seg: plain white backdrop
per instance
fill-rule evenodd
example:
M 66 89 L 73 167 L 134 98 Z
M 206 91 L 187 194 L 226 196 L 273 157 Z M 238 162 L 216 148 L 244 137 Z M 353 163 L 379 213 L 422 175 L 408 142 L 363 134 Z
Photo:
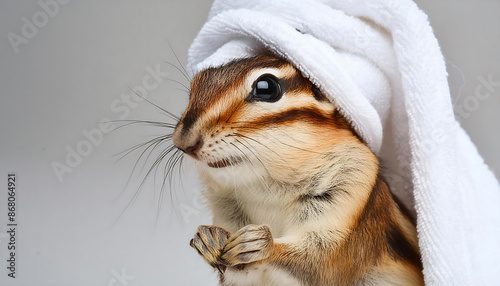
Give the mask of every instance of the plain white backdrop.
M 210 224 L 211 219 L 199 194 L 201 188 L 191 166 L 185 165 L 181 176 L 176 170 L 173 181 L 162 192 L 163 168 L 152 174 L 140 190 L 140 185 L 154 159 L 138 161 L 142 148 L 119 160 L 120 153 L 140 143 L 169 132 L 168 128 L 129 125 L 103 135 L 108 129 L 126 124 L 130 120 L 156 120 L 174 123 L 160 109 L 132 95 L 131 89 L 144 94 L 149 100 L 179 116 L 188 101 L 183 85 L 189 84 L 177 68 L 186 63 L 187 48 L 206 19 L 211 1 L 165 1 L 155 0 L 131 1 L 29 0 L 31 1 L 0 1 L 0 180 L 0 285 L 131 285 L 216 285 L 217 276 L 187 244 L 199 224 Z M 419 0 L 418 4 L 428 14 L 447 61 L 452 98 L 458 118 L 498 177 L 500 173 L 500 129 L 500 36 L 500 1 L 492 0 L 429 1 Z M 7 277 L 7 173 L 16 171 L 18 179 L 17 194 L 16 279 Z

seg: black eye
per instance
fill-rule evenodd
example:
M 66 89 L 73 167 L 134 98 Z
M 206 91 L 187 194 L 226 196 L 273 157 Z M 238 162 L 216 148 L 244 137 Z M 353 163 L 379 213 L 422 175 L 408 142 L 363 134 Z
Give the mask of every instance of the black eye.
M 281 87 L 277 79 L 272 75 L 267 74 L 260 77 L 255 81 L 251 95 L 250 99 L 253 100 L 258 101 L 275 102 L 279 100 L 282 96 L 282 92 Z

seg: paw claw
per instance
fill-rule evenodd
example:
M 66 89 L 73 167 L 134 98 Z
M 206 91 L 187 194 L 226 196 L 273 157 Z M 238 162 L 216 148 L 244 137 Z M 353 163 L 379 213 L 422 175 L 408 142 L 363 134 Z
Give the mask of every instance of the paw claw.
M 221 253 L 227 239 L 230 235 L 230 233 L 224 229 L 216 226 L 208 226 L 202 225 L 197 228 L 197 232 L 194 236 L 190 241 L 190 246 L 196 249 L 200 255 L 204 258 L 205 261 L 215 268 L 222 274 L 225 270 L 225 266 L 221 264 Z
M 270 255 L 274 244 L 271 232 L 268 226 L 264 225 L 247 225 L 230 237 L 227 241 L 222 253 L 222 259 L 224 264 L 230 266 L 255 262 L 268 258 Z

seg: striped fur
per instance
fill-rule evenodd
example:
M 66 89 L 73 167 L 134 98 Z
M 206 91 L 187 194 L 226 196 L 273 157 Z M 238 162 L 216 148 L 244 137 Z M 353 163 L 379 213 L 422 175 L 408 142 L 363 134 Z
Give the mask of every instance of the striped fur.
M 361 140 L 332 103 L 288 62 L 270 55 L 262 55 L 254 58 L 238 60 L 221 67 L 208 69 L 199 73 L 192 81 L 189 105 L 176 127 L 173 138 L 176 146 L 194 158 L 206 187 L 205 194 L 214 216 L 214 225 L 199 227 L 191 244 L 209 264 L 220 271 L 222 285 L 423 285 L 422 267 L 418 247 L 415 226 L 396 201 L 380 174 L 379 160 Z M 261 74 L 273 74 L 279 81 L 284 91 L 283 97 L 277 102 L 252 102 L 249 98 L 254 82 Z

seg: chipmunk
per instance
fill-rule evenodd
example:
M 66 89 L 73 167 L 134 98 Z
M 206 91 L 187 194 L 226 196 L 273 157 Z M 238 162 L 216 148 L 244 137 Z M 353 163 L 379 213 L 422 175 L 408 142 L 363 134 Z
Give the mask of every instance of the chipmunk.
M 213 225 L 200 225 L 190 244 L 211 266 L 220 271 L 220 284 L 226 285 L 423 285 L 422 265 L 418 245 L 416 228 L 409 215 L 393 196 L 381 175 L 379 160 L 356 133 L 337 108 L 307 79 L 289 62 L 271 54 L 262 54 L 251 58 L 238 59 L 219 67 L 211 67 L 200 72 L 192 79 L 188 106 L 175 128 L 172 139 L 176 147 L 195 160 L 201 179 L 206 187 L 205 195 L 213 215 Z

